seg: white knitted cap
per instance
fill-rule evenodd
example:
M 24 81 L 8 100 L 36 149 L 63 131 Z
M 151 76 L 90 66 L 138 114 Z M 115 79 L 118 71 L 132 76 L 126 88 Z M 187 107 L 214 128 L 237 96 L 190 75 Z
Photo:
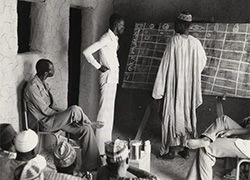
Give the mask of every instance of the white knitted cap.
M 38 142 L 38 137 L 37 135 L 33 130 L 29 129 L 24 131 L 23 131 L 17 134 L 16 138 L 15 139 L 15 146 L 17 151 L 24 153 L 28 152 L 32 150 L 37 146 Z
M 115 163 L 120 162 L 128 158 L 128 151 L 127 142 L 122 140 L 116 139 L 118 140 L 113 141 L 109 141 L 105 142 L 105 152 L 108 160 L 109 158 L 110 162 Z
M 177 18 L 184 21 L 191 22 L 192 20 L 192 15 L 186 12 L 182 12 L 181 14 L 180 12 Z

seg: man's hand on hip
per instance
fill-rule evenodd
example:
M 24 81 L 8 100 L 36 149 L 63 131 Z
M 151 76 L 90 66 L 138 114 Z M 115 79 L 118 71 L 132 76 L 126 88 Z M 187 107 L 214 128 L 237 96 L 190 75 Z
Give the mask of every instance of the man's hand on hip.
M 98 70 L 102 72 L 106 72 L 109 68 L 103 65 L 101 65 L 101 66 Z

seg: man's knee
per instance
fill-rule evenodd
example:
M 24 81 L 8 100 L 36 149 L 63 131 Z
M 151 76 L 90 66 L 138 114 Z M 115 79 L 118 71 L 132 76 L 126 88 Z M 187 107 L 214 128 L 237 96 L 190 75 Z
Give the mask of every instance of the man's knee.
M 69 107 L 70 110 L 74 112 L 78 112 L 81 111 L 81 107 L 80 107 L 76 105 L 73 105 Z
M 81 133 L 80 138 L 78 139 L 80 139 L 86 136 L 93 134 L 94 135 L 92 127 L 90 125 L 86 124 L 87 125 L 84 125 L 80 127 L 79 126 Z
M 232 119 L 226 115 L 222 115 L 215 120 L 220 121 L 224 123 L 228 122 L 228 121 Z

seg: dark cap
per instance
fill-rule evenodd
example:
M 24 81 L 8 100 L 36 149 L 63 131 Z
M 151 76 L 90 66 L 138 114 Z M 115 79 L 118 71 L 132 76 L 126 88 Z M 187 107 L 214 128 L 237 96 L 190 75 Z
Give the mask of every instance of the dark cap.
M 9 143 L 15 138 L 16 132 L 13 128 L 11 124 L 6 123 L 2 123 L 1 125 L 0 123 L 0 148 L 2 148 Z

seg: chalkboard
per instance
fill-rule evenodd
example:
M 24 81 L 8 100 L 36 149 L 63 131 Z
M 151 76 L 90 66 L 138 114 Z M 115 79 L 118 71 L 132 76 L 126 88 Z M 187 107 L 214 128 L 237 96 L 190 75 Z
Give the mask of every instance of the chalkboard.
M 203 94 L 210 95 L 220 95 L 225 94 L 228 96 L 233 97 L 250 98 L 250 24 L 241 24 L 237 23 L 233 24 L 221 23 L 193 23 L 190 27 L 190 34 L 199 39 L 204 47 L 207 57 L 207 63 L 202 73 L 202 88 Z M 162 23 L 158 24 L 146 23 L 136 23 L 135 26 L 129 53 L 122 86 L 124 88 L 132 88 L 137 89 L 152 90 L 159 65 L 167 43 L 174 34 L 174 30 L 173 23 Z

